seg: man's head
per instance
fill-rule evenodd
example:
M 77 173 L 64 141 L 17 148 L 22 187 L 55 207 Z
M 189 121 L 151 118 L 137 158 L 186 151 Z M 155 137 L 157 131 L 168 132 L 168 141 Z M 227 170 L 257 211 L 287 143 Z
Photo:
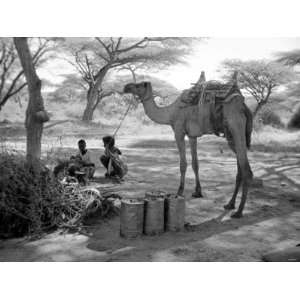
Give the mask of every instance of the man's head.
M 102 138 L 104 146 L 105 147 L 113 147 L 115 143 L 115 141 L 114 137 L 110 136 L 106 136 Z
M 78 147 L 80 151 L 84 151 L 86 148 L 86 144 L 85 140 L 82 139 L 78 141 Z

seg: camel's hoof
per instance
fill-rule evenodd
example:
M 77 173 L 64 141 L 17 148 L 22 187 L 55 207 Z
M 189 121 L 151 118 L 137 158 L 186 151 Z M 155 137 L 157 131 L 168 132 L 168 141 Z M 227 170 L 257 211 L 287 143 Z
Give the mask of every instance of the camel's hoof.
M 201 191 L 196 191 L 192 193 L 192 197 L 195 198 L 202 198 L 203 196 Z
M 224 205 L 224 209 L 227 210 L 231 210 L 235 209 L 235 205 L 233 204 L 227 203 L 229 204 Z
M 239 212 L 236 212 L 232 214 L 231 217 L 232 218 L 242 218 L 243 216 L 243 214 Z
M 176 195 L 179 196 L 183 196 L 183 194 L 184 190 L 180 188 L 179 188 Z

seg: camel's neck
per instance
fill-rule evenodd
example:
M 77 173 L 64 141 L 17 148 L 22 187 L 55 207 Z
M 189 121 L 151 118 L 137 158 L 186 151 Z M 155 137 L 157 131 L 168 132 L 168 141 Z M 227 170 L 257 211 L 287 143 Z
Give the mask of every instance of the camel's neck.
M 152 96 L 142 101 L 146 115 L 153 121 L 160 124 L 165 124 L 170 125 L 171 123 L 172 116 L 173 110 L 173 106 L 172 104 L 168 106 L 162 107 L 158 107 L 154 100 L 154 96 Z

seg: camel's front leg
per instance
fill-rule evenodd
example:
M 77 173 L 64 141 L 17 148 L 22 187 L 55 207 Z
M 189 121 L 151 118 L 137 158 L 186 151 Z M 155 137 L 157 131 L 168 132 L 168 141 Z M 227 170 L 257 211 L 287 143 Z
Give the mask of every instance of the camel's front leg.
M 195 176 L 195 184 L 196 182 L 195 192 L 191 195 L 196 198 L 203 197 L 202 194 L 200 182 L 199 177 L 199 169 L 197 153 L 197 138 L 192 137 L 194 138 L 189 138 L 189 141 L 191 150 L 192 162 L 192 166 Z
M 180 172 L 181 174 L 180 179 L 180 183 L 177 194 L 181 196 L 183 195 L 185 183 L 185 176 L 187 167 L 186 154 L 185 144 L 184 135 L 178 136 L 175 135 L 175 137 L 177 145 L 179 151 L 180 159 Z

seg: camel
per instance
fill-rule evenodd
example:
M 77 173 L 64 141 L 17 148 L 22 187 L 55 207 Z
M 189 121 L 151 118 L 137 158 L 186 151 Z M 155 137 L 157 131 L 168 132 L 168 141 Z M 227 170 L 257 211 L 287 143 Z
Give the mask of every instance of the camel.
M 175 100 L 172 104 L 162 107 L 158 107 L 155 102 L 152 90 L 152 86 L 150 82 L 143 82 L 139 83 L 130 83 L 125 85 L 124 92 L 132 94 L 142 102 L 146 115 L 153 121 L 157 123 L 170 126 L 174 132 L 176 143 L 179 151 L 180 159 L 180 182 L 177 194 L 182 196 L 184 192 L 185 180 L 187 165 L 186 155 L 185 136 L 188 136 L 191 152 L 192 162 L 192 166 L 195 176 L 195 190 L 192 196 L 197 198 L 202 196 L 202 191 L 199 176 L 199 169 L 197 153 L 197 138 L 203 135 L 216 133 L 216 122 L 213 122 L 213 115 L 215 107 L 208 102 L 201 100 L 197 103 L 192 105 L 185 105 L 182 100 L 182 96 L 185 92 Z M 248 188 L 252 180 L 253 176 L 247 155 L 247 150 L 250 146 L 250 142 L 252 129 L 252 115 L 249 109 L 244 102 L 244 98 L 237 88 L 236 73 L 230 86 L 234 87 L 233 92 L 228 94 L 225 98 L 220 107 L 222 107 L 222 120 L 217 122 L 219 127 L 218 131 L 224 133 L 230 147 L 236 155 L 237 161 L 237 170 L 236 181 L 234 191 L 230 201 L 223 207 L 227 210 L 235 209 L 236 198 L 241 185 L 242 187 L 242 194 L 240 204 L 236 212 L 230 216 L 236 218 L 242 217 L 245 204 L 248 192 Z M 204 71 L 197 83 L 198 87 L 206 84 Z

